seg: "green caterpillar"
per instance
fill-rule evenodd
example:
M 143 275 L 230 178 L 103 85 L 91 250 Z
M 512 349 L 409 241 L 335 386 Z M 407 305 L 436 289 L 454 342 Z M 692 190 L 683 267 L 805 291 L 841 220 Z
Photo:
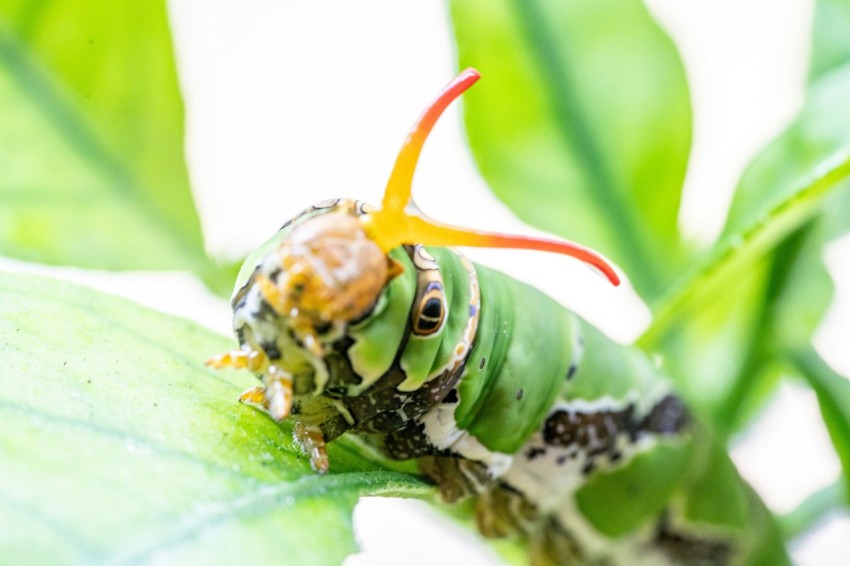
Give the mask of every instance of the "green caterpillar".
M 330 468 L 325 444 L 346 432 L 361 435 L 393 459 L 415 459 L 449 502 L 473 496 L 479 529 L 487 537 L 516 536 L 528 538 L 530 564 L 772 564 L 788 562 L 775 525 L 765 507 L 737 473 L 725 452 L 692 417 L 652 362 L 637 350 L 617 345 L 543 293 L 491 269 L 475 265 L 444 245 L 508 246 L 555 251 L 575 256 L 600 269 L 616 285 L 618 276 L 597 254 L 570 243 L 476 232 L 440 225 L 419 214 L 410 196 L 413 171 L 425 138 L 446 106 L 478 79 L 476 71 L 468 69 L 449 84 L 417 122 L 399 155 L 380 209 L 350 199 L 319 203 L 294 218 L 245 262 L 233 296 L 234 327 L 241 349 L 210 359 L 211 366 L 249 368 L 264 382 L 240 397 L 278 419 L 294 418 L 296 438 L 319 473 Z

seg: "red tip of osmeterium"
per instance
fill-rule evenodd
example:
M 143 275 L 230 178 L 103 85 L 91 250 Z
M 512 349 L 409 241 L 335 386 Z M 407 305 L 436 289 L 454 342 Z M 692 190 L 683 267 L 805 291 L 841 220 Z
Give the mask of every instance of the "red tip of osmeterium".
M 557 253 L 573 257 L 582 261 L 594 268 L 607 278 L 612 285 L 619 286 L 621 281 L 618 275 L 607 261 L 594 251 L 574 243 L 563 240 L 556 240 L 526 236 L 521 236 L 487 233 L 481 233 L 481 243 L 487 247 L 501 247 L 534 250 Z M 476 245 L 474 244 L 459 244 L 463 245 Z
M 388 182 L 382 204 L 382 209 L 403 209 L 410 200 L 412 183 L 415 167 L 426 139 L 436 122 L 449 104 L 462 94 L 480 78 L 480 73 L 472 68 L 467 68 L 458 75 L 448 84 L 444 88 L 421 115 L 409 133 L 396 160 L 394 167 Z
M 425 140 L 439 117 L 449 104 L 479 79 L 481 74 L 471 68 L 463 71 L 445 87 L 419 118 L 407 137 L 397 158 L 384 195 L 381 208 L 360 218 L 370 238 L 386 251 L 403 244 L 419 244 L 442 246 L 505 247 L 538 250 L 558 253 L 574 257 L 599 270 L 614 285 L 619 285 L 620 279 L 605 259 L 591 250 L 570 242 L 531 237 L 484 232 L 440 224 L 419 213 L 411 197 L 411 190 L 414 171 Z

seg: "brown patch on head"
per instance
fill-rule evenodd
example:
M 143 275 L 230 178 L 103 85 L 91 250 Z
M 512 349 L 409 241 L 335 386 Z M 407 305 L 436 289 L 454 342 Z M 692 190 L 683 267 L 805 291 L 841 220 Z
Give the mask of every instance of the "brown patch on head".
M 280 249 L 284 274 L 277 281 L 280 290 L 282 310 L 297 318 L 308 319 L 314 323 L 354 320 L 369 310 L 392 275 L 390 259 L 365 233 L 360 222 L 354 216 L 344 213 L 330 213 L 316 216 L 295 227 Z

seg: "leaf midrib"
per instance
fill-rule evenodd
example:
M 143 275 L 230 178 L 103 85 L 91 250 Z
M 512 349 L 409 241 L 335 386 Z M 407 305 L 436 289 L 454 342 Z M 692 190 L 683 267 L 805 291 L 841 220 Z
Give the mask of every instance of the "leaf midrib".
M 621 197 L 623 193 L 610 167 L 593 128 L 580 95 L 571 79 L 567 62 L 561 57 L 546 21 L 535 0 L 514 0 L 515 9 L 519 16 L 520 26 L 530 46 L 539 55 L 534 60 L 539 63 L 541 79 L 549 85 L 549 101 L 558 131 L 569 146 L 573 148 L 580 157 L 577 161 L 584 170 L 589 189 L 585 191 L 602 217 L 609 217 L 607 225 L 619 242 L 629 242 L 629 253 L 621 255 L 621 260 L 628 263 L 626 271 L 642 288 L 657 292 L 662 283 L 657 266 L 657 260 L 651 251 L 644 232 L 640 230 L 633 210 L 624 203 Z M 562 38 L 559 43 L 564 46 L 567 42 Z
M 150 220 L 153 226 L 169 235 L 173 245 L 193 263 L 207 259 L 201 248 L 199 237 L 191 228 L 192 224 L 174 221 L 155 201 L 149 198 L 131 168 L 102 142 L 72 102 L 58 91 L 55 85 L 58 81 L 49 79 L 44 69 L 29 56 L 19 40 L 8 31 L 6 26 L 0 26 L 0 60 L 10 76 L 36 107 L 40 109 L 40 114 L 54 126 L 56 131 L 79 156 L 108 179 L 115 194 L 120 195 L 139 207 L 140 211 Z

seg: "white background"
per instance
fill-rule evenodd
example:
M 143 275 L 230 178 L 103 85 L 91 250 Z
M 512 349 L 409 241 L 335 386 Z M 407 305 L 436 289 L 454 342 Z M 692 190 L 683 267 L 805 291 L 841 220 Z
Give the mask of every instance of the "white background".
M 231 0 L 171 0 L 182 82 L 187 102 L 188 146 L 192 181 L 210 251 L 221 256 L 238 258 L 266 239 L 285 220 L 312 202 L 328 197 L 351 197 L 377 203 L 399 146 L 414 118 L 456 71 L 447 12 L 443 2 Z M 802 101 L 812 6 L 807 0 L 653 0 L 650 5 L 679 45 L 688 68 L 696 116 L 694 148 L 680 224 L 695 240 L 706 243 L 718 232 L 737 176 L 757 150 L 786 124 Z M 789 511 L 808 493 L 836 479 L 839 468 L 811 393 L 787 383 L 751 432 L 732 451 L 740 469 L 776 511 Z M 348 559 L 348 566 L 370 564 L 499 563 L 469 535 L 456 532 L 423 504 L 372 498 L 361 502 L 354 517 L 366 553 Z M 474 168 L 464 144 L 456 106 L 448 111 L 426 144 L 413 192 L 424 211 L 445 222 L 515 233 L 533 233 L 490 195 Z M 539 253 L 471 250 L 468 255 L 538 286 L 622 342 L 634 339 L 649 321 L 648 312 L 627 285 L 615 289 L 575 262 Z M 51 271 L 4 260 L 0 267 L 61 274 L 199 321 L 229 334 L 229 308 L 186 274 L 95 274 L 69 269 Z M 839 340 L 850 333 L 850 238 L 831 247 L 827 256 L 839 287 L 836 303 L 818 337 L 817 346 L 836 369 L 850 375 L 850 353 L 841 351 Z M 799 564 L 850 564 L 850 518 L 832 519 L 792 550 Z M 485 76 L 474 88 L 487 88 Z

